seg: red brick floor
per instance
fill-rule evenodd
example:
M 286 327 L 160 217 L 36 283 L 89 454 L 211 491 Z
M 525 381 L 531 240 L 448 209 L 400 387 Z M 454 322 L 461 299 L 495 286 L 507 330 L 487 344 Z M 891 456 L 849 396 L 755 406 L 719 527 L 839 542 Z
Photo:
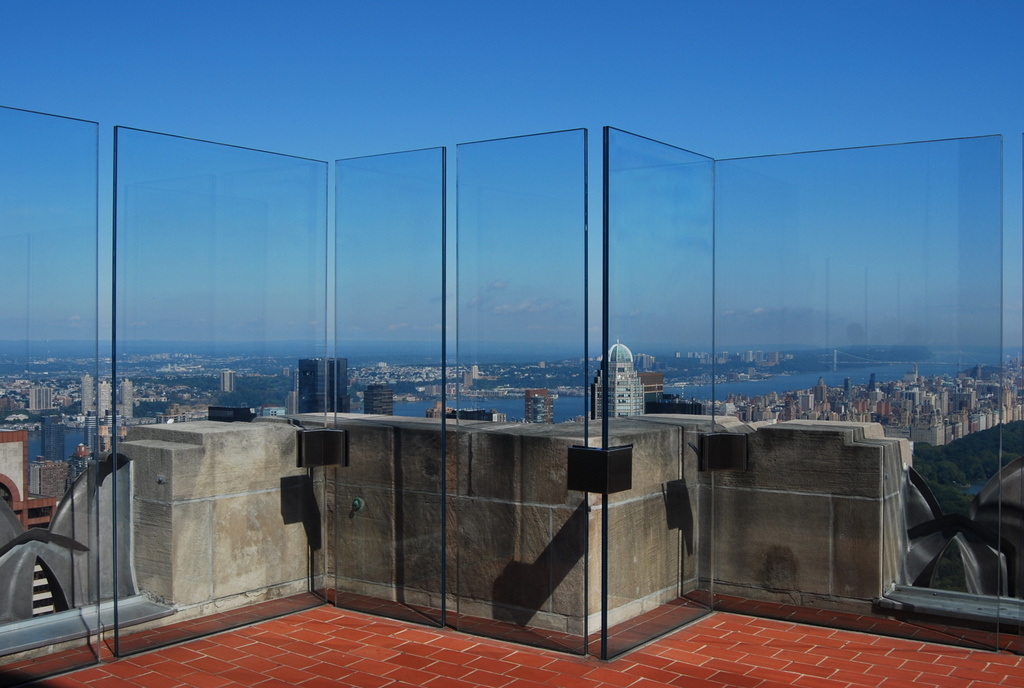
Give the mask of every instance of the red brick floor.
M 721 612 L 717 612 L 611 662 L 575 656 L 323 606 L 302 612 L 88 668 L 31 684 L 38 688 L 183 688 L 286 687 L 321 688 L 326 686 L 464 688 L 691 688 L 852 687 L 905 688 L 928 686 L 952 688 L 1024 687 L 1024 657 Z

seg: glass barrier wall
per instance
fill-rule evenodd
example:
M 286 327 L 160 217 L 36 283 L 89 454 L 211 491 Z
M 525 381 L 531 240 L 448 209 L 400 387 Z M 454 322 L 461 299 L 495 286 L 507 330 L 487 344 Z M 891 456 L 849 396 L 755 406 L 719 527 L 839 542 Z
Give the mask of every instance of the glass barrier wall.
M 334 598 L 337 605 L 434 625 L 444 624 L 446 457 L 445 413 L 447 399 L 444 348 L 445 149 L 440 148 L 337 161 L 336 166 L 335 293 L 336 358 L 346 361 L 349 381 L 345 396 L 348 414 L 336 416 L 335 425 L 349 432 L 350 466 L 334 468 Z
M 99 530 L 101 498 L 110 488 L 96 464 L 101 461 L 95 442 L 95 381 L 97 377 L 97 194 L 98 124 L 0 107 L 0 272 L 4 277 L 4 293 L 0 305 L 0 675 L 27 680 L 97 660 L 98 600 L 109 599 L 110 590 L 103 584 L 110 542 Z M 37 656 L 33 651 L 61 640 L 68 651 Z
M 1014 378 L 1005 375 L 1001 351 L 1001 140 L 999 136 L 720 161 L 716 165 L 715 386 L 711 390 L 718 419 L 732 418 L 759 426 L 750 438 L 750 469 L 721 475 L 714 498 L 716 602 L 728 608 L 731 597 L 797 606 L 878 610 L 915 623 L 923 616 L 984 623 L 998 635 L 998 623 L 1012 596 L 1019 605 L 1020 583 L 999 511 L 1006 513 L 1008 493 L 994 476 L 1016 455 L 1001 449 L 1003 423 L 1022 419 Z
M 457 424 L 454 528 L 457 551 L 457 577 L 449 582 L 460 630 L 579 653 L 585 652 L 587 629 L 587 541 L 590 512 L 586 494 L 567 487 L 567 451 L 571 445 L 587 445 L 588 380 L 586 334 L 587 131 L 574 130 L 458 146 L 457 233 L 457 340 L 454 406 L 442 411 Z
M 602 543 L 590 545 L 595 558 L 601 552 L 601 657 L 613 657 L 710 611 L 711 574 L 709 557 L 712 473 L 699 473 L 702 438 L 714 429 L 710 397 L 702 394 L 712 380 L 713 189 L 714 167 L 712 159 L 609 127 L 605 132 L 605 301 L 603 359 L 600 373 L 593 379 L 594 417 L 601 422 L 602 447 L 632 446 L 632 483 L 602 496 Z
M 117 598 L 115 655 L 138 650 L 319 603 L 307 590 L 324 588 L 321 519 L 325 507 L 323 468 L 309 468 L 314 451 L 301 451 L 308 430 L 328 421 L 335 367 L 326 350 L 327 163 L 119 127 L 115 132 L 115 206 L 114 375 L 97 388 L 100 441 L 114 453 L 116 560 L 113 579 Z M 133 633 L 132 624 L 145 622 L 152 631 Z

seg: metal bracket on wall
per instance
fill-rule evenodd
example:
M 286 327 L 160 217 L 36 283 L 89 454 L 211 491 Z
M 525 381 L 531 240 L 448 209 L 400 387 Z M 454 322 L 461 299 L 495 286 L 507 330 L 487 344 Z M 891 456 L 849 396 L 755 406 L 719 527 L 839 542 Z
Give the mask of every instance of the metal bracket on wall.
M 632 445 L 624 445 L 605 449 L 580 446 L 572 446 L 568 448 L 567 489 L 603 494 L 611 494 L 631 489 L 632 467 Z
M 316 428 L 314 429 L 302 429 L 299 434 L 299 446 L 298 467 L 304 468 L 319 466 L 340 466 L 344 467 L 349 465 L 348 440 L 348 434 L 346 430 L 342 430 L 326 428 Z
M 748 435 L 743 433 L 705 433 L 700 436 L 699 471 L 718 471 L 723 470 L 746 471 L 748 466 Z

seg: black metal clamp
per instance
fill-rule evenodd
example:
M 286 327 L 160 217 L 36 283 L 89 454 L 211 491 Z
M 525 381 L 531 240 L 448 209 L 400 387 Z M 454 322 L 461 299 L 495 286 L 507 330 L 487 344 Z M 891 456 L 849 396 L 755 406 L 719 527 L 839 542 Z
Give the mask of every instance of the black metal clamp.
M 299 435 L 298 467 L 303 468 L 319 466 L 340 466 L 345 467 L 349 465 L 348 434 L 346 430 L 326 428 L 318 428 L 308 429 L 302 428 Z
M 707 433 L 700 435 L 700 445 L 698 470 L 703 471 L 719 471 L 723 470 L 746 471 L 748 466 L 748 435 L 743 433 L 720 433 Z
M 568 489 L 602 494 L 611 494 L 631 489 L 632 477 L 632 445 L 624 445 L 605 449 L 581 446 L 572 446 L 568 448 L 568 460 L 567 485 Z

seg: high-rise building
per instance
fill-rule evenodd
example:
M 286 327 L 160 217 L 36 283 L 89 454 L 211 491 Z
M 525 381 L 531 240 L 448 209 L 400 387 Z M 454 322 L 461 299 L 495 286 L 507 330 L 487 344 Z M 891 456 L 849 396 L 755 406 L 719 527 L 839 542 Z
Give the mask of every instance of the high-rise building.
M 298 369 L 298 413 L 350 412 L 350 405 L 348 390 L 347 359 L 343 358 L 313 359 L 300 359 Z
M 60 462 L 65 459 L 64 452 L 65 436 L 66 426 L 58 416 L 46 416 L 43 423 L 42 444 L 43 455 L 47 461 L 56 462 Z
M 111 413 L 112 409 L 112 392 L 111 383 L 106 380 L 102 380 L 98 383 L 97 406 L 97 416 L 101 420 Z
M 85 415 L 84 423 L 85 437 L 85 444 L 93 451 L 98 450 L 98 419 L 95 410 L 89 410 Z
M 823 378 L 824 377 L 819 377 L 818 383 L 813 387 L 812 392 L 815 404 L 820 404 L 828 399 L 828 388 Z
M 118 387 L 118 397 L 119 401 L 118 410 L 119 415 L 123 418 L 133 418 L 134 410 L 134 395 L 133 384 L 129 379 L 125 379 Z
M 95 411 L 96 397 L 95 379 L 89 374 L 84 374 L 81 379 L 81 412 L 84 416 L 90 411 Z
M 91 452 L 88 446 L 84 444 L 78 444 L 75 450 L 67 460 L 69 469 L 66 489 L 70 488 L 71 484 L 78 475 L 85 471 L 91 458 Z
M 644 412 L 644 388 L 639 376 L 634 369 L 632 352 L 624 345 L 618 342 L 609 349 L 607 363 L 608 377 L 609 408 L 611 417 L 641 416 Z M 605 366 L 603 366 L 591 387 L 592 417 L 596 419 L 603 417 L 604 389 L 604 382 L 603 378 Z
M 553 399 L 547 389 L 525 389 L 524 418 L 527 423 L 554 423 L 553 404 Z
M 392 388 L 385 384 L 369 384 L 364 393 L 364 414 L 394 415 L 394 394 Z
M 52 388 L 40 386 L 32 386 L 29 392 L 29 410 L 34 411 L 52 409 L 53 405 L 52 398 L 53 392 Z
M 643 386 L 645 401 L 655 401 L 660 399 L 664 392 L 664 373 L 652 372 L 640 372 L 638 375 Z
M 235 371 L 229 370 L 223 370 L 220 374 L 220 391 L 230 393 L 235 391 L 236 375 Z
M 61 497 L 65 494 L 68 472 L 68 464 L 63 461 L 43 461 L 30 464 L 30 492 L 42 496 Z

